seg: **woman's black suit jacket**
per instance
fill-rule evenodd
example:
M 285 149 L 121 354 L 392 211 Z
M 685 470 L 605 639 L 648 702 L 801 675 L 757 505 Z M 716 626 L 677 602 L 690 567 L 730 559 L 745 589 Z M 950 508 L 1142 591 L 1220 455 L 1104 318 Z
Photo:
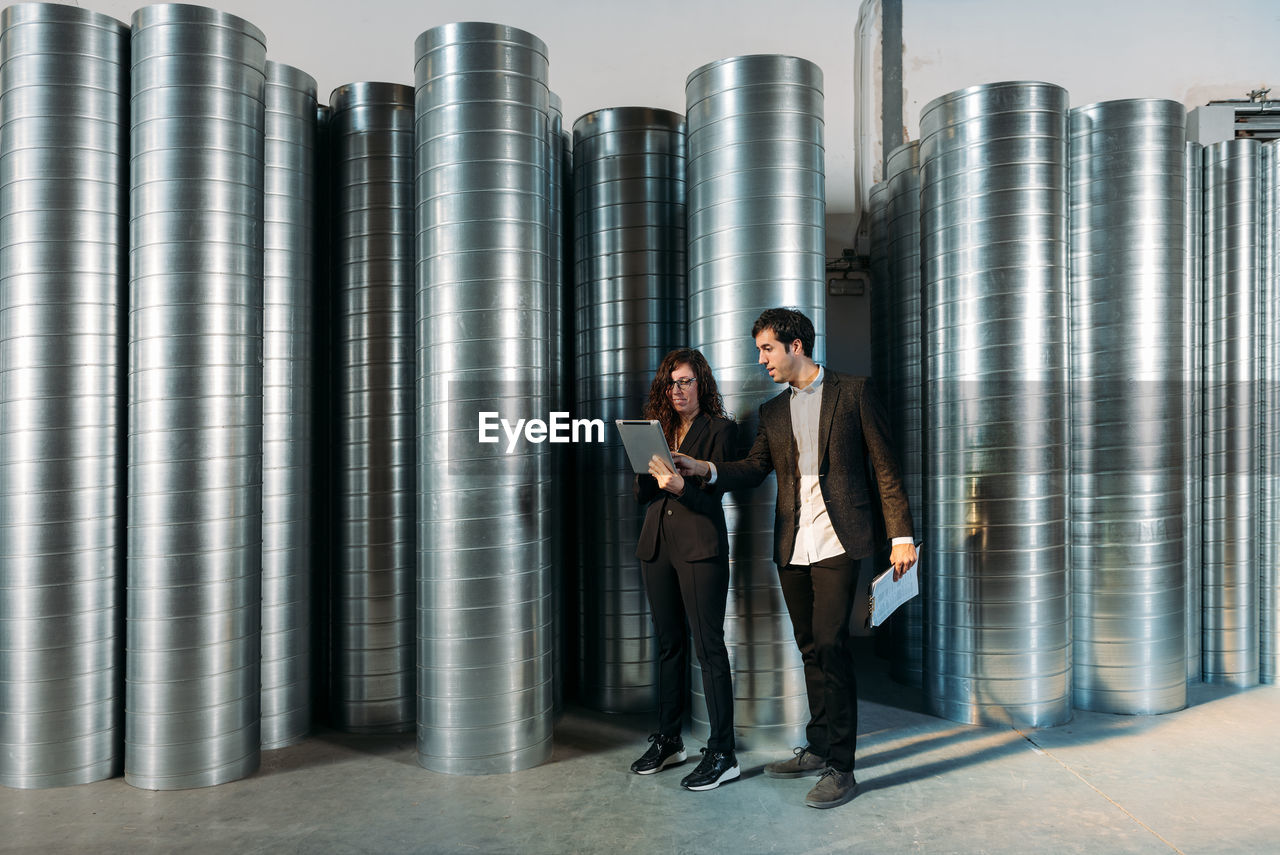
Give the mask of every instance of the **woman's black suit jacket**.
M 685 477 L 685 491 L 678 497 L 658 488 L 654 476 L 643 474 L 635 478 L 635 496 L 640 503 L 649 502 L 635 554 L 640 560 L 649 561 L 656 557 L 660 527 L 665 529 L 668 546 L 687 562 L 729 557 L 727 527 L 721 501 L 723 491 L 717 486 L 706 487 L 704 478 Z M 696 459 L 722 463 L 736 448 L 736 423 L 731 420 L 699 413 L 677 450 Z

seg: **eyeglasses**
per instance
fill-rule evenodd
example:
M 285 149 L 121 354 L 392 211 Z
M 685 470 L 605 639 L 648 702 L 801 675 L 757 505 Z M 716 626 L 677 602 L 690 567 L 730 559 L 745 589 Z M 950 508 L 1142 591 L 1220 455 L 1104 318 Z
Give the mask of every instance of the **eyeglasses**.
M 683 391 L 687 390 L 696 382 L 696 378 L 680 378 L 682 379 L 668 381 L 668 387 L 678 387 Z

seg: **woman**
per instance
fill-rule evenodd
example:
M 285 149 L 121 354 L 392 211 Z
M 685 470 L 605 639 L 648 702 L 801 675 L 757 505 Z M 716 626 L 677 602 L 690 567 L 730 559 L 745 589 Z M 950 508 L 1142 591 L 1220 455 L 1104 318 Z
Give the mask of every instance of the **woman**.
M 729 580 L 728 538 L 720 491 L 696 478 L 683 478 L 657 456 L 650 460 L 649 475 L 636 475 L 636 499 L 648 505 L 637 549 L 659 646 L 659 726 L 646 753 L 630 767 L 637 774 L 651 774 L 687 759 L 680 731 L 687 703 L 686 685 L 689 627 L 692 622 L 694 648 L 701 667 L 710 727 L 708 745 L 697 768 L 680 782 L 688 790 L 709 790 L 740 776 L 734 749 L 732 684 L 723 628 Z M 652 383 L 644 417 L 659 420 L 670 448 L 699 459 L 724 461 L 735 449 L 736 424 L 724 415 L 723 404 L 707 361 L 698 350 L 680 349 L 666 354 Z

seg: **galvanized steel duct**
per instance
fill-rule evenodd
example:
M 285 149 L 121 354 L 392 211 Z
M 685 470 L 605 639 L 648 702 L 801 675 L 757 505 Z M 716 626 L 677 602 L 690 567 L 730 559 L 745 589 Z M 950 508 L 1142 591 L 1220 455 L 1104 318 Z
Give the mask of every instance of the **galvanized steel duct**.
M 361 82 L 338 87 L 330 97 L 335 179 L 334 217 L 336 254 L 334 276 L 336 350 L 337 560 L 332 583 L 333 677 L 331 707 L 334 726 L 354 732 L 398 732 L 411 730 L 415 719 L 414 571 L 414 326 L 413 89 L 405 85 Z
M 128 473 L 128 554 L 125 777 L 132 785 L 153 790 L 208 786 L 243 777 L 258 768 L 260 743 L 259 697 L 261 592 L 263 187 L 265 47 L 263 34 L 243 19 L 192 5 L 153 5 L 133 14 L 130 347 Z
M 576 280 L 577 376 L 576 412 L 605 420 L 607 444 L 581 450 L 578 468 L 583 557 L 579 595 L 579 698 L 584 705 L 607 712 L 652 710 L 657 704 L 656 639 L 635 550 L 643 513 L 633 497 L 633 472 L 612 425 L 614 419 L 639 417 L 657 366 L 667 352 L 686 343 L 686 169 L 684 116 L 668 111 L 636 107 L 597 110 L 574 122 L 574 171 L 573 194 Z
M 754 437 L 759 405 L 780 391 L 760 369 L 750 331 L 755 320 L 766 307 L 788 306 L 808 314 L 817 330 L 814 359 L 825 361 L 825 193 L 822 71 L 808 60 L 778 55 L 757 55 L 723 59 L 695 70 L 686 81 L 688 140 L 689 322 L 691 345 L 703 351 L 717 377 L 726 408 L 745 424 L 739 430 L 747 441 Z M 755 490 L 738 492 L 724 500 L 730 537 L 731 579 L 725 630 L 735 689 L 735 727 L 740 750 L 800 745 L 809 715 L 802 665 L 772 559 L 776 487 L 771 480 Z M 694 733 L 705 737 L 708 728 L 701 726 Z
M 868 272 L 871 286 L 870 293 L 871 326 L 870 357 L 871 375 L 878 390 L 887 390 L 893 387 L 893 372 L 890 360 L 893 338 L 891 328 L 893 283 L 889 273 L 889 239 L 887 206 L 889 194 L 889 184 L 886 180 L 874 184 L 869 191 L 866 218 L 868 241 Z
M 1258 578 L 1259 542 L 1259 383 L 1260 283 L 1259 263 L 1260 211 L 1259 142 L 1242 138 L 1205 146 L 1204 264 L 1205 268 L 1205 359 L 1204 564 L 1202 669 L 1205 682 L 1241 687 L 1257 684 L 1259 671 Z
M 921 251 L 925 330 L 925 534 L 931 565 L 925 572 L 924 685 L 927 709 L 945 718 L 976 724 L 1056 725 L 1071 716 L 1071 618 L 1067 568 L 1068 402 L 1067 92 L 1048 83 L 1018 82 L 975 86 L 940 97 L 926 105 L 921 116 Z
M 892 284 L 883 329 L 889 337 L 890 386 L 876 384 L 888 408 L 892 440 L 900 462 L 904 487 L 917 531 L 923 531 L 925 506 L 923 499 L 924 456 L 923 448 L 921 299 L 919 142 L 910 142 L 891 151 L 886 160 L 886 183 L 889 189 L 886 204 L 887 273 Z M 896 681 L 919 688 L 923 680 L 923 599 L 917 596 L 905 603 L 891 621 L 892 644 L 891 675 Z M 928 568 L 926 554 L 931 544 L 923 543 L 920 548 L 921 568 Z M 882 329 L 879 321 L 874 328 Z
M 128 28 L 116 19 L 69 6 L 31 3 L 9 6 L 0 17 L 0 346 L 0 784 L 20 788 L 70 786 L 118 775 L 123 753 L 124 313 L 127 276 Z
M 1262 345 L 1264 349 L 1261 406 L 1261 497 L 1259 585 L 1259 683 L 1275 684 L 1280 666 L 1280 516 L 1280 148 L 1274 141 L 1260 146 L 1260 195 L 1261 217 L 1260 253 Z
M 546 418 L 550 401 L 549 174 L 547 60 L 546 45 L 529 33 L 497 24 L 461 22 L 421 33 L 415 45 L 418 238 L 418 697 L 418 762 L 434 771 L 462 774 L 505 773 L 545 762 L 552 750 L 553 690 L 551 541 L 558 518 L 551 504 L 551 445 L 520 440 L 509 450 L 505 436 L 493 443 L 478 442 L 480 412 L 486 411 L 508 420 Z
M 1186 439 L 1184 378 L 1185 374 L 1185 110 L 1178 101 L 1138 99 L 1095 103 L 1071 110 L 1071 356 L 1072 376 L 1070 541 L 1072 581 L 1074 707 L 1121 714 L 1156 714 L 1186 706 L 1185 576 L 1185 456 L 1168 453 Z
M 547 138 L 548 150 L 548 222 L 549 308 L 548 360 L 551 411 L 569 411 L 570 390 L 566 381 L 568 356 L 565 326 L 566 297 L 565 230 L 565 195 L 571 177 L 565 175 L 565 161 L 562 156 L 563 120 L 561 98 L 554 93 L 549 93 Z M 564 701 L 564 627 L 565 623 L 564 584 L 568 541 L 565 535 L 567 485 L 572 479 L 569 446 L 563 444 L 552 447 L 552 479 L 550 503 L 557 516 L 552 521 L 551 587 L 552 591 L 553 710 L 557 716 L 562 712 Z
M 315 181 L 316 85 L 314 79 L 294 67 L 268 61 L 266 68 L 265 108 L 264 233 L 262 667 L 262 748 L 280 748 L 302 740 L 311 725 L 311 626 L 312 320 L 315 267 Z
M 1185 428 L 1184 457 L 1186 467 L 1184 561 L 1186 567 L 1185 610 L 1186 676 L 1189 682 L 1201 681 L 1201 652 L 1203 505 L 1203 368 L 1204 358 L 1203 201 L 1203 146 L 1189 140 L 1185 145 L 1185 264 L 1184 353 Z

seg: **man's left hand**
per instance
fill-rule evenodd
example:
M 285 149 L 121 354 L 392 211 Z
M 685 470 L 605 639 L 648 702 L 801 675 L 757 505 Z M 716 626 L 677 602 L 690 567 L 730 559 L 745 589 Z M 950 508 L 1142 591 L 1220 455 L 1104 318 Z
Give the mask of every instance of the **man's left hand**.
M 891 547 L 890 563 L 894 570 L 893 580 L 898 581 L 915 564 L 918 558 L 915 546 L 910 543 L 901 543 Z

